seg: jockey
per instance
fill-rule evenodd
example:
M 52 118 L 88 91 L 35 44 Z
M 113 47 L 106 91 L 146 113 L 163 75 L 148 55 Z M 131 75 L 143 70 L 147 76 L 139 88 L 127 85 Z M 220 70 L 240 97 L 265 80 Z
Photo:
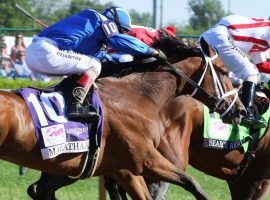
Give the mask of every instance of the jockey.
M 131 29 L 127 34 L 137 38 L 138 39 L 150 46 L 163 35 L 167 34 L 173 37 L 176 37 L 175 32 L 176 30 L 174 26 L 169 26 L 164 28 L 166 29 L 155 29 L 143 26 L 134 25 L 130 27 L 132 28 Z
M 164 35 L 168 35 L 172 37 L 176 37 L 175 32 L 176 32 L 176 28 L 173 26 L 168 26 L 163 29 L 156 29 L 144 26 L 134 25 L 132 25 L 130 31 L 127 32 L 127 34 L 136 38 L 140 40 L 146 44 L 152 47 L 153 43 L 157 40 Z M 108 51 L 109 55 L 113 58 L 107 58 L 108 61 L 116 60 L 121 63 L 126 62 L 131 62 L 135 59 L 134 58 L 132 55 L 123 53 L 124 52 L 117 52 L 113 49 L 111 49 Z
M 102 14 L 90 9 L 86 9 L 76 14 L 58 22 L 45 29 L 36 36 L 34 36 L 33 41 L 27 49 L 26 60 L 28 67 L 34 71 L 49 75 L 66 75 L 77 74 L 81 75 L 72 89 L 73 97 L 67 104 L 67 113 L 69 118 L 93 119 L 99 117 L 95 110 L 91 105 L 90 108 L 83 106 L 83 102 L 92 84 L 99 75 L 101 70 L 101 64 L 98 58 L 95 56 L 100 50 L 104 44 L 116 50 L 138 56 L 152 56 L 160 60 L 166 60 L 166 56 L 160 50 L 156 50 L 150 47 L 139 40 L 123 33 L 130 30 L 131 24 L 131 20 L 129 14 L 123 9 L 119 7 L 110 7 L 103 11 Z
M 270 21 L 267 19 L 260 19 L 252 18 L 236 15 L 231 15 L 221 19 L 216 25 L 203 33 L 200 39 L 201 43 L 206 41 L 211 46 L 216 49 L 220 57 L 229 70 L 233 72 L 235 76 L 242 79 L 243 81 L 241 100 L 247 110 L 247 114 L 243 119 L 244 124 L 245 123 L 259 128 L 267 126 L 264 122 L 254 115 L 253 103 L 253 99 L 259 71 L 266 73 L 270 73 L 270 63 L 266 61 L 265 53 L 270 47 Z M 251 59 L 247 58 L 247 54 L 250 54 Z

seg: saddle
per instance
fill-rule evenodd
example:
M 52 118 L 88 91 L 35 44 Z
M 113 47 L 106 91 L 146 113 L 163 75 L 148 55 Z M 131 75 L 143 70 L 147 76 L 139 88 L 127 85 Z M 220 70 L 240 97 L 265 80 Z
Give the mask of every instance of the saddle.
M 44 160 L 53 158 L 63 153 L 69 153 L 88 152 L 85 167 L 79 177 L 73 177 L 76 178 L 86 178 L 91 177 L 96 165 L 101 144 L 103 124 L 103 111 L 99 95 L 96 89 L 92 87 L 84 102 L 84 106 L 88 106 L 90 103 L 94 105 L 101 117 L 101 119 L 90 123 L 77 120 L 70 120 L 66 117 L 65 104 L 71 95 L 70 85 L 75 84 L 76 80 L 79 76 L 77 75 L 73 75 L 64 79 L 59 83 L 44 89 L 32 88 L 20 88 L 17 92 L 25 101 L 29 109 L 33 122 L 39 146 L 41 150 L 41 154 Z

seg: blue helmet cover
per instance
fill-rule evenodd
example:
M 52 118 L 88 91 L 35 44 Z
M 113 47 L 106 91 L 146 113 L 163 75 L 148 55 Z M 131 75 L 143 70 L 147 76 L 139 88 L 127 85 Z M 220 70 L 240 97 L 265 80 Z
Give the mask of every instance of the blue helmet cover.
M 103 15 L 112 20 L 116 21 L 116 19 L 115 10 L 116 10 L 118 17 L 118 19 L 120 23 L 121 28 L 125 29 L 126 30 L 130 30 L 131 28 L 131 20 L 130 16 L 127 11 L 120 7 L 116 6 L 113 6 L 108 8 L 103 11 L 102 12 Z

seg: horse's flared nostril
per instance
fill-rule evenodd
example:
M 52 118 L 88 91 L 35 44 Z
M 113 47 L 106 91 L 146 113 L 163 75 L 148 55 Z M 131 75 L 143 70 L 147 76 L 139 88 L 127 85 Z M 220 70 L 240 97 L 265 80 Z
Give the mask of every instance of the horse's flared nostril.
M 241 109 L 239 112 L 239 113 L 241 116 L 245 116 L 247 113 L 248 112 L 244 109 Z

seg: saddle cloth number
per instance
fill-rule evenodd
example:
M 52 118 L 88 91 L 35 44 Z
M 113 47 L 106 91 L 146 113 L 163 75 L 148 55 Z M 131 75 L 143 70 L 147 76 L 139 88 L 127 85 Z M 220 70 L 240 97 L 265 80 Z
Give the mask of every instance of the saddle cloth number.
M 52 92 L 54 93 L 41 93 L 40 98 L 41 102 L 46 110 L 49 119 L 58 123 L 67 123 L 68 121 L 64 114 L 65 102 L 63 96 L 56 92 Z M 48 126 L 49 124 L 47 120 L 44 112 L 36 95 L 32 93 L 31 92 L 27 98 L 27 99 L 33 106 L 34 107 L 40 123 L 41 127 Z M 61 110 L 59 114 L 59 115 L 56 113 L 51 103 L 49 98 L 54 98 L 55 102 L 56 100 L 59 106 L 60 105 Z

